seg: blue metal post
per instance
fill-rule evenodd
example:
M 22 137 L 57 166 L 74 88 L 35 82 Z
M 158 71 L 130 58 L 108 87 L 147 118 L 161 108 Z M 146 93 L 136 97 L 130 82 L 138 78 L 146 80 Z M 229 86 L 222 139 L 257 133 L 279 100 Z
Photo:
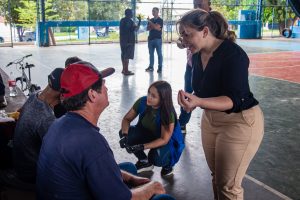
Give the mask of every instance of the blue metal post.
M 91 44 L 91 40 L 90 29 L 90 23 L 91 19 L 90 14 L 90 0 L 87 1 L 88 5 L 88 18 L 89 24 L 88 28 L 89 36 L 89 46 Z
M 261 20 L 262 18 L 262 4 L 263 0 L 258 0 L 257 5 L 258 3 L 257 7 L 256 18 L 256 20 Z
M 41 7 L 40 5 L 41 13 L 41 21 L 39 31 L 40 29 L 40 35 L 39 33 L 40 39 L 40 46 L 49 46 L 49 39 L 48 28 L 46 24 L 45 13 L 45 0 L 41 0 Z
M 13 47 L 13 41 L 14 39 L 12 33 L 12 22 L 11 7 L 11 0 L 9 0 L 8 4 L 9 16 L 10 29 L 11 37 L 11 47 Z
M 262 34 L 262 27 L 263 29 L 262 20 L 262 12 L 263 0 L 258 0 L 257 10 L 256 12 L 257 28 L 257 34 L 258 38 L 261 38 Z
M 47 21 L 45 19 L 45 0 L 41 0 L 41 14 L 42 22 L 43 22 Z

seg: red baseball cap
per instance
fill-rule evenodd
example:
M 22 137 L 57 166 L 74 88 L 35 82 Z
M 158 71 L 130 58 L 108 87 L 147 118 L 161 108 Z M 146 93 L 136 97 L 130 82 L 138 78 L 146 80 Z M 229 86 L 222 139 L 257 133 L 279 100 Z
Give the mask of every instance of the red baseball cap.
M 60 83 L 61 83 L 62 97 L 65 98 L 69 98 L 79 94 L 91 86 L 97 81 L 108 76 L 109 76 L 115 72 L 115 68 L 107 68 L 99 72 L 95 66 L 88 62 L 84 61 L 80 61 L 73 64 L 70 64 L 63 72 L 61 76 Z

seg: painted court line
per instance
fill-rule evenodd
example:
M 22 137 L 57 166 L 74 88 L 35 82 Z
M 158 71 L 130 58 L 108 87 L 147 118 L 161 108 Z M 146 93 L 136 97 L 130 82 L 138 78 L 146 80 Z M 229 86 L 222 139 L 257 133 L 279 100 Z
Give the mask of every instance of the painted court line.
M 261 186 L 265 189 L 278 196 L 284 200 L 292 200 L 292 199 L 283 194 L 267 185 L 261 182 L 250 176 L 246 174 L 245 177 L 249 180 L 255 183 L 260 186 Z
M 250 67 L 250 69 L 276 69 L 287 68 L 291 68 L 300 67 L 300 65 L 295 65 L 291 66 L 283 66 L 269 67 Z
M 264 78 L 268 78 L 276 80 L 283 81 L 291 83 L 300 84 L 299 82 L 289 80 L 277 78 L 264 75 L 257 74 L 253 73 L 250 73 L 251 76 L 255 76 Z

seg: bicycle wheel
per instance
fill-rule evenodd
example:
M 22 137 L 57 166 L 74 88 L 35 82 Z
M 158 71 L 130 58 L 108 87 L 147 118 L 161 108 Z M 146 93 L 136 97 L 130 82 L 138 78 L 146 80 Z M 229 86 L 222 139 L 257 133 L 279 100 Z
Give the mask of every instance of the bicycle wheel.
M 27 85 L 26 78 L 22 77 L 17 77 L 16 79 L 16 83 L 19 88 L 24 92 L 27 88 Z

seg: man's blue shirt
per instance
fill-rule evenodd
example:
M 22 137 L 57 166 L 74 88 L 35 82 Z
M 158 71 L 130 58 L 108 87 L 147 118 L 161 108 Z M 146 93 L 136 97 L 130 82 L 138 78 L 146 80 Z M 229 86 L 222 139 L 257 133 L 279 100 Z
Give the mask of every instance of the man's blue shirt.
M 99 129 L 93 125 L 81 116 L 75 113 L 69 112 L 66 115 L 55 121 L 44 138 L 38 163 L 37 180 L 37 195 L 38 199 L 81 199 L 112 199 L 116 200 L 120 199 L 124 200 L 131 199 L 131 192 L 123 181 L 119 167 L 116 163 L 112 152 L 105 138 L 99 133 Z
M 154 24 L 159 24 L 161 26 L 161 30 L 157 30 L 153 29 L 149 31 L 148 41 L 156 39 L 162 39 L 162 33 L 163 25 L 163 21 L 159 16 L 158 18 L 154 19 L 156 18 L 151 18 L 150 21 Z

